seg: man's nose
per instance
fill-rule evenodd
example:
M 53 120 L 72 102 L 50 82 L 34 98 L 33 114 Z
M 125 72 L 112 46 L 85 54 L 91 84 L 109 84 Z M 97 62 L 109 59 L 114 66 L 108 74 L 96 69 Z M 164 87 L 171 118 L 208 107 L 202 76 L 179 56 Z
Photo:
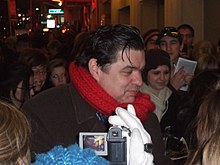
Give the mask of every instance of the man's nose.
M 168 43 L 166 47 L 167 51 L 170 50 L 171 50 L 171 45 L 169 44 Z
M 134 72 L 133 83 L 139 86 L 141 86 L 143 82 L 142 77 L 142 75 L 140 71 L 137 71 L 135 74 Z

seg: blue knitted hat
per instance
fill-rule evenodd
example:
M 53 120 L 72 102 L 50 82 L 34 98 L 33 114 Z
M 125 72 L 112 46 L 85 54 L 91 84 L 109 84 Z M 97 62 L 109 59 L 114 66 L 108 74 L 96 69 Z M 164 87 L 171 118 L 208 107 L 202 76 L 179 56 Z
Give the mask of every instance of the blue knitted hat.
M 63 164 L 70 165 L 108 165 L 109 163 L 108 161 L 101 157 L 97 156 L 95 152 L 92 149 L 88 148 L 84 149 L 80 149 L 77 144 L 75 144 L 65 148 L 62 146 L 56 146 L 52 149 L 46 153 L 36 155 L 36 161 L 30 165 L 65 165 Z

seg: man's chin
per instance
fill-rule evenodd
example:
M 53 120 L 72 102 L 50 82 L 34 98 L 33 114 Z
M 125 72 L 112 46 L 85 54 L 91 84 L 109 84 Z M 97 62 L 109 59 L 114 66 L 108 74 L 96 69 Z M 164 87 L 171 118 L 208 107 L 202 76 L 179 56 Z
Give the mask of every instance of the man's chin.
M 125 103 L 125 104 L 129 103 L 133 103 L 135 100 L 135 96 L 130 96 L 120 102 L 121 103 Z

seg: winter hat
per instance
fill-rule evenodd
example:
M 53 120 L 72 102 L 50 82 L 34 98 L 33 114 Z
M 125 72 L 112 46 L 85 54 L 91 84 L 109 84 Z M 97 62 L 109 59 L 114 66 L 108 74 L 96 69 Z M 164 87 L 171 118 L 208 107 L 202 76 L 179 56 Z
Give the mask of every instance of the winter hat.
M 145 60 L 146 62 L 145 67 L 143 71 L 143 80 L 146 82 L 147 75 L 148 71 L 152 70 L 150 69 L 155 69 L 159 66 L 164 65 L 168 66 L 171 71 L 171 63 L 169 55 L 167 52 L 160 49 L 151 49 L 153 50 L 146 51 L 145 56 L 146 60 Z
M 152 69 L 156 69 L 157 67 L 161 65 L 165 65 L 169 67 L 171 70 L 171 64 L 169 54 L 167 52 L 160 49 L 153 49 L 151 50 L 150 50 L 145 53 L 146 61 L 145 69 L 147 72 Z
M 181 35 L 175 27 L 164 27 L 161 31 L 159 35 L 157 40 L 157 44 L 160 44 L 162 38 L 167 36 L 175 38 L 177 38 L 181 46 L 182 41 L 182 37 Z
M 143 37 L 145 44 L 146 45 L 150 39 L 154 36 L 158 36 L 160 32 L 160 30 L 158 29 L 150 29 L 150 30 L 145 33 L 144 33 Z

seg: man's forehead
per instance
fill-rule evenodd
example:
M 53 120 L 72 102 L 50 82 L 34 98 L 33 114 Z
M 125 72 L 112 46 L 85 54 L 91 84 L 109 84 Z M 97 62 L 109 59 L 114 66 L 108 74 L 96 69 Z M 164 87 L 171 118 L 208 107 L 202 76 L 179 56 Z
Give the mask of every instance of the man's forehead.
M 179 33 L 191 33 L 191 30 L 187 28 L 181 28 L 183 29 L 179 29 Z
M 125 49 L 123 52 L 122 50 L 117 52 L 116 58 L 117 62 L 119 60 L 123 60 L 123 61 L 135 58 L 135 57 L 137 54 L 136 53 L 140 52 L 144 53 L 144 50 L 139 50 L 129 49 Z
M 166 42 L 175 41 L 179 42 L 177 38 L 173 37 L 165 36 L 167 37 L 163 37 L 161 40 L 161 42 Z
M 138 68 L 143 66 L 141 65 L 145 65 L 145 59 L 144 50 L 125 50 L 122 54 L 122 51 L 118 52 L 116 59 L 117 57 L 117 61 L 115 61 L 120 63 L 121 62 L 125 64 L 123 65 L 129 66 L 136 67 Z M 137 52 L 139 55 L 139 53 L 143 55 L 139 57 L 138 56 L 137 58 Z M 141 58 L 143 59 L 140 60 L 136 60 L 140 58 Z M 142 63 L 139 63 L 140 62 Z

